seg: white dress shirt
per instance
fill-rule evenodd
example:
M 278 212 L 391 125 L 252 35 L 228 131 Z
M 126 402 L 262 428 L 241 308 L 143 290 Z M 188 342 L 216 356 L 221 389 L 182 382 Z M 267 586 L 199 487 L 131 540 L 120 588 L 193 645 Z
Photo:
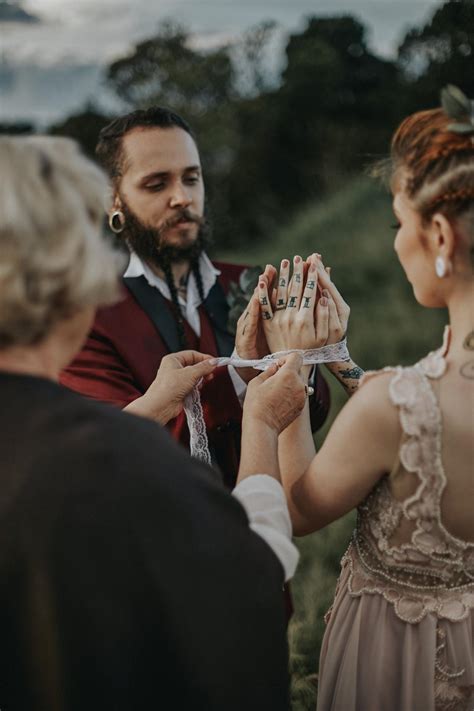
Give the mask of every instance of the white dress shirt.
M 188 279 L 186 301 L 178 293 L 178 302 L 183 316 L 199 338 L 201 334 L 200 321 L 198 308 L 202 302 L 194 275 L 191 271 Z M 132 251 L 127 269 L 123 277 L 135 277 L 144 276 L 150 286 L 158 289 L 167 300 L 171 300 L 170 290 L 166 281 L 157 275 L 136 253 Z M 202 253 L 199 258 L 199 268 L 202 280 L 204 300 L 207 297 L 221 272 L 214 266 L 206 254 Z M 246 383 L 242 380 L 233 366 L 228 366 L 228 372 L 241 405 L 245 396 L 246 388 Z

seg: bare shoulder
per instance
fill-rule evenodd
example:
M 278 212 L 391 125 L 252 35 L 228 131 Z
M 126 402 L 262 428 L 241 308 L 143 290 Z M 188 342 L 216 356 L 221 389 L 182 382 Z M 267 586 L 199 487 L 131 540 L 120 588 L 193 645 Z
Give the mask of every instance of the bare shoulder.
M 379 371 L 367 374 L 357 391 L 347 403 L 341 413 L 343 420 L 357 421 L 359 425 L 380 435 L 384 433 L 390 434 L 398 441 L 400 432 L 399 414 L 390 397 L 390 384 L 395 375 L 395 369 Z

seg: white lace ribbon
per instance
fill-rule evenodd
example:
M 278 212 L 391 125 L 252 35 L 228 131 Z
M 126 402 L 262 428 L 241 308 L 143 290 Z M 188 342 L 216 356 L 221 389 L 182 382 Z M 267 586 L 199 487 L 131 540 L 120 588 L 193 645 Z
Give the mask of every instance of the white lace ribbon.
M 229 357 L 221 357 L 216 359 L 218 367 L 231 365 L 238 368 L 245 368 L 249 367 L 263 371 L 270 367 L 274 362 L 292 353 L 300 353 L 303 358 L 303 365 L 312 365 L 324 363 L 345 361 L 350 359 L 346 339 L 337 343 L 324 346 L 320 348 L 303 350 L 293 349 L 270 354 L 261 359 L 242 359 L 237 355 Z M 194 457 L 211 465 L 211 460 L 206 429 L 200 397 L 199 388 L 195 387 L 184 400 L 184 408 L 190 435 L 190 453 Z

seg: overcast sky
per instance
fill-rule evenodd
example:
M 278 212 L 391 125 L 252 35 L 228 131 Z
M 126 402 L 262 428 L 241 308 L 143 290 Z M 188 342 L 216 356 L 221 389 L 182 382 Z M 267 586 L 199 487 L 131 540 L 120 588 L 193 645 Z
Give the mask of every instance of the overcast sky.
M 41 21 L 34 23 L 0 22 L 0 60 L 14 73 L 7 92 L 0 96 L 0 119 L 27 118 L 45 121 L 80 107 L 87 100 L 100 101 L 100 67 L 118 56 L 122 56 L 138 41 L 153 35 L 161 19 L 170 18 L 182 22 L 194 33 L 199 44 L 204 45 L 232 39 L 249 27 L 267 19 L 277 20 L 282 33 L 302 28 L 306 16 L 349 13 L 359 18 L 369 28 L 369 43 L 374 50 L 385 57 L 394 55 L 398 44 L 408 28 L 427 21 L 442 0 L 22 0 L 21 7 Z M 83 64 L 80 75 L 75 70 Z M 67 80 L 69 68 L 71 81 Z

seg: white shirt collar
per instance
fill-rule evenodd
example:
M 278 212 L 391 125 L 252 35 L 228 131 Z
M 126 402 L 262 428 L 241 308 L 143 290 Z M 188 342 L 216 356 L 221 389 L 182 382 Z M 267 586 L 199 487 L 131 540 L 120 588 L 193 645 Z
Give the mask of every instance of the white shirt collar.
M 165 280 L 155 274 L 152 270 L 133 250 L 130 255 L 130 261 L 123 277 L 135 277 L 144 276 L 148 283 L 159 290 L 166 299 L 171 300 L 171 296 L 168 285 Z M 189 277 L 187 287 L 187 299 L 185 301 L 178 297 L 179 302 L 185 318 L 199 336 L 200 328 L 199 316 L 197 310 L 201 302 L 201 300 L 194 276 L 191 271 Z M 199 265 L 202 281 L 204 299 L 207 297 L 221 272 L 213 265 L 207 254 L 202 253 L 199 258 Z

